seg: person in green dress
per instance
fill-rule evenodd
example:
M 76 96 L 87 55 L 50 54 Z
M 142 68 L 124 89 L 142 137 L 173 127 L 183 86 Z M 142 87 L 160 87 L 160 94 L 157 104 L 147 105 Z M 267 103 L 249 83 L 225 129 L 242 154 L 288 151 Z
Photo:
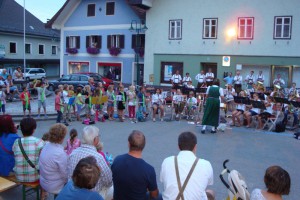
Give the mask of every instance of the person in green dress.
M 206 104 L 203 117 L 202 120 L 202 128 L 201 133 L 204 134 L 207 126 L 212 126 L 211 133 L 216 133 L 216 127 L 217 127 L 219 123 L 220 103 L 220 96 L 223 100 L 224 97 L 223 90 L 219 85 L 220 85 L 219 79 L 216 79 L 213 81 L 213 85 L 208 87 L 207 89 L 206 96 L 207 94 Z

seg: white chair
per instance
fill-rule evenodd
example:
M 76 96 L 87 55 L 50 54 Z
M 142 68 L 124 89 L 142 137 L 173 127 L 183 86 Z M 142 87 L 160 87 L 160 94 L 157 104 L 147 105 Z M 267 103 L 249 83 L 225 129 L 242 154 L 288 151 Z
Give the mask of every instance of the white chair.
M 263 127 L 263 130 L 268 124 L 269 128 L 268 131 L 270 131 L 275 127 L 277 122 L 279 121 L 279 117 L 281 113 L 281 111 L 276 111 L 275 116 L 268 117 L 268 118 Z

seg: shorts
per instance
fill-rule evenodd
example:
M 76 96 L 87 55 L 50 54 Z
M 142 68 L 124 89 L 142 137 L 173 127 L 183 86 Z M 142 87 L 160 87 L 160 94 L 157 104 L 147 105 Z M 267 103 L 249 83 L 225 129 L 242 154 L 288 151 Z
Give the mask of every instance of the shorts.
M 38 100 L 38 109 L 39 109 L 43 106 L 45 109 L 46 107 L 46 103 L 45 99 L 43 103 L 41 100 Z
M 250 110 L 249 111 L 251 114 L 251 116 L 255 116 L 259 114 L 255 112 L 256 111 Z
M 27 110 L 31 111 L 31 105 L 29 103 L 28 106 Z M 26 106 L 27 105 L 23 104 L 23 111 L 26 111 Z
M 3 111 L 1 112 L 5 113 L 5 104 L 1 104 L 3 105 L 0 107 L 0 112 Z
M 18 89 L 17 88 L 16 86 L 12 86 L 11 88 L 10 86 L 10 92 L 13 92 Z
M 238 109 L 236 109 L 237 111 L 242 113 L 243 115 L 244 111 L 245 110 Z
M 114 107 L 114 103 L 112 102 L 108 102 L 107 104 L 107 108 Z

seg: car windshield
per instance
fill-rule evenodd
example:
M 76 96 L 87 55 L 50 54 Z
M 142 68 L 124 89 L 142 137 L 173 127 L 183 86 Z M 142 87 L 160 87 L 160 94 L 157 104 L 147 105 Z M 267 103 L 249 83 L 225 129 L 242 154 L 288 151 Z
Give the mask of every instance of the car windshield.
M 89 76 L 91 77 L 95 80 L 94 81 L 100 82 L 102 80 L 100 76 L 94 75 L 93 76 Z

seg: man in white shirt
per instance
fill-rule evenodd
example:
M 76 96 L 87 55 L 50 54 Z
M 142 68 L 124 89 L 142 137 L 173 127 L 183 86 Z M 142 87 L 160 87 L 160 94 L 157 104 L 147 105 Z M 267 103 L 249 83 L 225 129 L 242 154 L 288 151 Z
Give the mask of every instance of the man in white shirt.
M 175 200 L 178 195 L 185 199 L 190 200 L 202 200 L 213 199 L 214 197 L 213 191 L 206 190 L 208 185 L 213 185 L 213 170 L 210 162 L 203 159 L 198 159 L 195 154 L 197 149 L 197 138 L 195 134 L 191 132 L 184 132 L 179 135 L 178 144 L 180 151 L 177 156 L 171 156 L 167 158 L 163 161 L 160 176 L 160 180 L 163 184 L 163 200 Z M 194 170 L 189 178 L 185 188 L 182 188 L 193 165 L 195 165 Z M 179 186 L 178 188 L 177 174 L 179 175 L 179 179 L 181 187 L 183 191 L 181 196 L 180 193 Z M 178 169 L 178 173 L 176 173 L 176 167 L 175 163 L 177 163 Z
M 206 77 L 203 70 L 202 69 L 200 73 L 196 75 L 195 80 L 198 82 L 197 87 L 197 88 L 201 88 L 202 85 L 206 82 L 205 77 Z
M 247 84 L 247 89 L 252 89 L 252 85 L 254 82 L 254 71 L 250 71 L 250 74 L 247 75 L 245 79 L 245 81 Z
M 263 76 L 262 71 L 259 71 L 259 74 L 257 76 L 256 82 L 259 82 L 264 83 L 265 79 L 264 74 Z
M 192 80 L 189 73 L 186 73 L 186 75 L 183 79 L 183 85 L 186 86 L 187 86 L 188 82 L 191 81 L 192 81 Z
M 239 94 L 242 89 L 242 81 L 243 79 L 241 75 L 240 76 L 240 71 L 238 71 L 240 70 L 236 71 L 236 74 L 234 78 L 234 88 L 237 94 Z
M 277 78 L 275 79 L 274 79 L 273 83 L 274 85 L 278 85 L 282 88 L 285 84 L 285 81 L 281 78 L 281 74 L 277 74 Z
M 180 74 L 179 75 L 179 70 L 176 70 L 176 73 L 172 76 L 171 80 L 172 86 L 173 84 L 173 89 L 178 89 L 179 88 L 179 84 L 181 84 L 182 80 L 182 78 Z
M 211 86 L 213 82 L 214 78 L 214 73 L 213 73 L 211 68 L 209 68 L 208 71 L 205 76 L 206 80 L 207 86 Z

